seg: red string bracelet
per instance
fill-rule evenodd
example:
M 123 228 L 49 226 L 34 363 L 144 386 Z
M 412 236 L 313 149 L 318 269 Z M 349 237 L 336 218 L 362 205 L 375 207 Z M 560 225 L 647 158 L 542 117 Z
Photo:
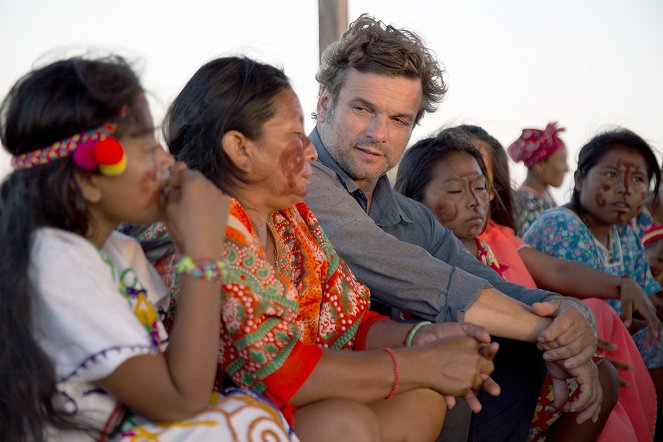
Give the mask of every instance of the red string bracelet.
M 399 364 L 393 349 L 385 347 L 381 349 L 389 354 L 391 358 L 393 363 L 394 377 L 394 383 L 391 390 L 389 394 L 385 399 L 390 401 L 394 397 L 399 387 L 400 381 Z

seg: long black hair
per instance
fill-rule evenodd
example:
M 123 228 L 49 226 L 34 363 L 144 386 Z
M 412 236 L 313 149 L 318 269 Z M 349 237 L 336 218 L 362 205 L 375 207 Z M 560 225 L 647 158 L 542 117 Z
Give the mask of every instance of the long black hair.
M 70 428 L 77 425 L 55 407 L 53 401 L 57 382 L 53 365 L 31 334 L 33 328 L 32 309 L 35 292 L 28 275 L 32 237 L 36 229 L 48 226 L 66 230 L 85 236 L 90 227 L 90 219 L 86 204 L 74 179 L 75 167 L 71 158 L 67 157 L 32 169 L 16 170 L 6 177 L 0 187 L 0 349 L 0 433 L 4 441 L 44 440 L 46 427 Z M 96 128 L 118 116 L 123 106 L 129 107 L 129 114 L 119 126 L 116 133 L 119 137 L 137 117 L 133 106 L 142 89 L 137 77 L 126 61 L 116 56 L 94 60 L 77 57 L 56 62 L 28 73 L 15 84 L 0 106 L 0 139 L 6 151 L 14 156 L 41 148 L 76 134 Z
M 223 135 L 230 130 L 237 130 L 253 141 L 262 135 L 263 125 L 275 115 L 274 101 L 282 91 L 292 89 L 289 81 L 284 72 L 273 66 L 261 63 L 246 57 L 223 57 L 211 61 L 202 66 L 187 83 L 169 107 L 164 122 L 164 136 L 169 149 L 178 161 L 184 161 L 190 168 L 198 170 L 224 192 L 231 195 L 235 183 L 242 180 L 242 173 L 235 166 L 220 147 Z
M 645 161 L 647 169 L 647 174 L 650 181 L 654 179 L 653 195 L 655 199 L 659 197 L 659 190 L 661 178 L 661 172 L 659 164 L 652 147 L 643 139 L 638 135 L 628 129 L 621 128 L 604 132 L 595 136 L 586 143 L 581 149 L 578 155 L 578 161 L 576 173 L 584 178 L 594 166 L 609 152 L 614 149 L 623 148 L 639 153 Z M 570 206 L 579 213 L 583 212 L 578 191 L 574 185 Z
M 455 128 L 462 130 L 471 138 L 475 138 L 486 143 L 490 148 L 490 153 L 492 162 L 493 182 L 490 184 L 495 196 L 490 201 L 490 218 L 497 224 L 509 227 L 515 230 L 515 213 L 512 186 L 509 170 L 509 164 L 506 151 L 499 141 L 482 128 L 474 125 L 460 125 Z

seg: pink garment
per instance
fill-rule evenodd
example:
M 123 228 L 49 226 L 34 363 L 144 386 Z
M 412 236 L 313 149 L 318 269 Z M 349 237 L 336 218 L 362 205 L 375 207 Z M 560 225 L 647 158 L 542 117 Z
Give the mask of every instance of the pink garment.
M 523 247 L 528 247 L 520 238 L 516 236 L 513 230 L 505 226 L 497 225 L 494 221 L 490 220 L 485 229 L 478 237 L 490 246 L 494 255 L 500 264 L 503 278 L 511 282 L 533 289 L 538 288 L 521 258 L 518 251 Z
M 653 383 L 639 351 L 616 311 L 601 299 L 595 298 L 589 298 L 582 301 L 590 307 L 596 318 L 598 329 L 598 336 L 602 339 L 617 345 L 617 350 L 609 353 L 609 357 L 631 364 L 631 370 L 617 370 L 620 377 L 631 385 L 628 387 L 619 387 L 619 399 L 612 412 L 598 440 L 603 441 L 622 441 L 626 440 L 649 441 L 653 440 L 657 412 L 656 407 L 656 395 Z
M 632 440 L 643 441 L 652 441 L 656 419 L 656 396 L 653 383 L 638 349 L 618 314 L 605 302 L 595 297 L 582 300 L 593 312 L 596 318 L 599 338 L 617 345 L 617 349 L 606 356 L 631 365 L 631 370 L 618 370 L 619 376 L 630 384 L 630 387 L 620 387 L 618 400 L 598 440 L 603 442 Z M 504 270 L 502 274 L 506 280 L 531 288 L 537 288 L 517 250 L 523 247 L 529 247 L 509 228 L 490 221 L 485 230 L 479 237 L 491 247 L 494 255 Z

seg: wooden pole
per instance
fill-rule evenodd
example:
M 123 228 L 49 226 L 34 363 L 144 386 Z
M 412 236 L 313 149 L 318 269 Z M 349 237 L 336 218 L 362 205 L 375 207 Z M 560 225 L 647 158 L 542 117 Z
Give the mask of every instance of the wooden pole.
M 329 44 L 338 40 L 343 33 L 347 30 L 348 24 L 348 15 L 347 0 L 318 0 L 319 12 L 319 57 L 321 57 L 323 52 Z

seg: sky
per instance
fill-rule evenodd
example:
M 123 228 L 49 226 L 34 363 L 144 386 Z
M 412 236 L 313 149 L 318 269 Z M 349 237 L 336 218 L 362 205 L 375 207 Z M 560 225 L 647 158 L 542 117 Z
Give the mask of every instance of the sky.
M 597 132 L 619 126 L 630 128 L 663 153 L 663 3 L 659 0 L 559 0 L 554 2 L 533 0 L 411 0 L 407 2 L 388 0 L 348 0 L 350 22 L 365 11 L 389 24 L 413 30 L 421 36 L 445 67 L 449 91 L 437 112 L 426 115 L 413 133 L 410 144 L 445 126 L 467 123 L 480 125 L 508 147 L 526 127 L 543 129 L 548 121 L 556 121 L 567 130 L 562 136 L 569 149 L 569 166 L 574 170 L 578 149 Z M 292 81 L 307 116 L 315 110 L 318 86 L 314 76 L 318 66 L 318 1 L 204 0 L 57 0 L 0 0 L 0 97 L 4 97 L 15 81 L 35 66 L 79 53 L 120 53 L 135 62 L 150 97 L 153 113 L 158 122 L 168 105 L 194 72 L 205 62 L 222 55 L 246 55 L 283 68 Z M 559 204 L 568 200 L 573 181 L 570 173 L 561 188 L 552 192 Z M 524 165 L 511 164 L 513 184 L 519 184 L 525 176 Z M 0 152 L 0 178 L 10 171 L 8 154 Z M 308 120 L 305 127 L 311 131 L 315 122 Z

